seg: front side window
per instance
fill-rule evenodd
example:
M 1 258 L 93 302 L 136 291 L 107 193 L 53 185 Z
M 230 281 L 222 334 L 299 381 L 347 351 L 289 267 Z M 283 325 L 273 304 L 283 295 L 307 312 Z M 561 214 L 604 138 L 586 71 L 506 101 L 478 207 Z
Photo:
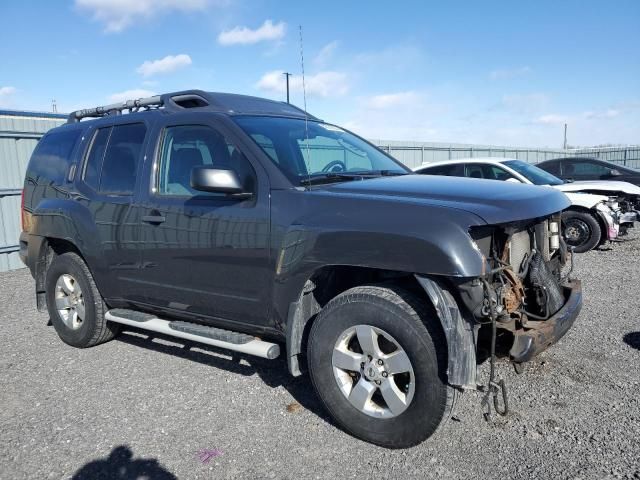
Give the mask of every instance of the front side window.
M 85 183 L 92 188 L 102 193 L 109 193 L 125 195 L 132 194 L 135 186 L 138 165 L 146 132 L 146 126 L 140 123 L 101 128 L 96 131 L 87 156 L 83 178 Z
M 480 178 L 494 180 L 505 181 L 515 177 L 502 168 L 496 165 L 482 164 L 469 164 L 467 168 L 470 174 L 467 175 L 467 176 Z
M 289 179 L 295 185 L 301 185 L 311 177 L 332 174 L 381 174 L 405 174 L 411 172 L 405 167 L 362 139 L 336 126 L 315 121 L 305 121 L 304 119 L 249 116 L 240 116 L 233 119 L 247 133 Z
M 241 151 L 221 134 L 209 126 L 199 125 L 184 125 L 165 128 L 160 153 L 156 190 L 160 195 L 177 196 L 224 196 L 223 193 L 197 191 L 191 188 L 191 173 L 194 167 L 204 166 L 235 171 L 246 191 L 253 191 L 255 182 L 255 174 L 249 162 Z

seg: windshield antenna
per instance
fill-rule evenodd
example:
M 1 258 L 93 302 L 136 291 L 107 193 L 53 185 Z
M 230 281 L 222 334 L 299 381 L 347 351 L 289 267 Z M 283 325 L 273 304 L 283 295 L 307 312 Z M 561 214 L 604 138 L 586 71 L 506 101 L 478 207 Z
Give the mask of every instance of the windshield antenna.
M 309 181 L 311 177 L 310 172 L 311 159 L 309 144 L 308 119 L 307 107 L 306 100 L 306 93 L 305 74 L 304 65 L 303 42 L 303 32 L 302 25 L 299 25 L 300 56 L 301 62 L 302 81 L 303 93 L 303 101 L 305 121 L 305 142 L 307 154 L 307 174 Z M 310 186 L 310 180 L 309 183 Z

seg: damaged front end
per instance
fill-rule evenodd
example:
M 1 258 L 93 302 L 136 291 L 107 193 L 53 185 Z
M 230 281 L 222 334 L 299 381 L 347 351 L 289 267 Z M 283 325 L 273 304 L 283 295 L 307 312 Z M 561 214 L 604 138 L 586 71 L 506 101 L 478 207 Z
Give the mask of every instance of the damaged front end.
M 572 325 L 580 310 L 582 303 L 581 283 L 571 279 L 573 257 L 559 233 L 560 219 L 559 214 L 531 224 L 516 224 L 493 229 L 489 236 L 481 237 L 475 242 L 480 245 L 483 241 L 486 253 L 487 272 L 481 280 L 483 287 L 482 302 L 473 309 L 474 318 L 480 323 L 495 322 L 497 330 L 497 351 L 507 353 L 512 361 L 518 363 L 526 362 L 560 339 Z
M 581 281 L 570 279 L 573 257 L 560 234 L 561 217 L 558 213 L 546 218 L 495 226 L 472 227 L 470 234 L 478 251 L 482 255 L 485 267 L 479 278 L 450 280 L 446 283 L 436 279 L 418 276 L 418 280 L 429 296 L 443 325 L 449 346 L 448 380 L 451 385 L 463 388 L 477 389 L 476 364 L 487 358 L 491 358 L 493 375 L 493 359 L 497 356 L 507 356 L 516 364 L 527 362 L 561 338 L 573 324 L 582 306 Z

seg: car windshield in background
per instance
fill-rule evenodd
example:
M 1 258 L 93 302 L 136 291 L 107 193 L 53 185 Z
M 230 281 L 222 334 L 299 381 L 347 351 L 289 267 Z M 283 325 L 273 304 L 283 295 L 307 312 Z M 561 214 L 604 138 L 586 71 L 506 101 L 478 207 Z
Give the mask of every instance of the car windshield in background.
M 289 179 L 296 185 L 302 185 L 324 180 L 331 181 L 349 180 L 369 176 L 398 175 L 412 173 L 408 169 L 362 139 L 336 126 L 315 121 L 307 121 L 303 119 L 257 116 L 239 116 L 233 120 L 250 136 Z
M 624 174 L 631 174 L 636 175 L 640 174 L 640 170 L 625 166 L 611 162 L 607 161 L 599 160 L 604 165 L 613 170 L 617 170 L 620 172 Z M 578 159 L 581 157 L 574 157 Z
M 560 185 L 565 183 L 564 181 L 553 175 L 531 164 L 518 160 L 509 160 L 502 163 L 525 177 L 535 185 Z

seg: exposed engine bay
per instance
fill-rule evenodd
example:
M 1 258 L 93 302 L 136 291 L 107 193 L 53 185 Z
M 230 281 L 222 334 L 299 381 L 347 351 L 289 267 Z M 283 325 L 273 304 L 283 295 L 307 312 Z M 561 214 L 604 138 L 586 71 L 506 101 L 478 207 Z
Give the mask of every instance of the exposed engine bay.
M 560 216 L 526 226 L 514 226 L 495 231 L 492 240 L 491 255 L 487 260 L 491 272 L 487 279 L 490 288 L 484 299 L 482 313 L 489 318 L 493 307 L 496 320 L 502 324 L 515 323 L 514 328 L 525 326 L 528 320 L 545 320 L 558 311 L 564 303 L 564 297 L 561 286 L 562 282 L 561 272 L 569 257 L 568 249 L 560 235 Z
M 571 326 L 581 304 L 581 289 L 579 281 L 572 281 L 569 277 L 573 267 L 573 256 L 560 234 L 561 212 L 546 218 L 473 230 L 471 234 L 478 249 L 482 254 L 487 268 L 482 277 L 459 287 L 462 300 L 470 309 L 475 322 L 480 325 L 477 337 L 477 360 L 490 359 L 490 376 L 486 387 L 480 387 L 487 393 L 484 400 L 485 415 L 489 415 L 491 410 L 489 400 L 492 396 L 495 413 L 506 414 L 508 408 L 506 388 L 502 380 L 496 382 L 494 362 L 497 356 L 508 356 L 516 367 L 530 360 L 536 355 L 561 338 Z M 563 273 L 568 262 L 571 266 Z M 499 400 L 501 393 L 502 405 Z

